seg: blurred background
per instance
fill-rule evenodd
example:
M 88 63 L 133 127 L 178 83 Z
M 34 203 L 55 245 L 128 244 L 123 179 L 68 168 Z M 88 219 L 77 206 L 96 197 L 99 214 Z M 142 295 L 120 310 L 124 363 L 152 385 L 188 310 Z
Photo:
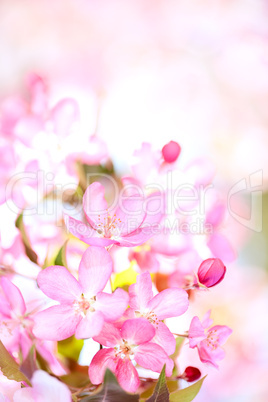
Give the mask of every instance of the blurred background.
M 86 137 L 93 134 L 105 141 L 117 173 L 130 173 L 130 163 L 134 150 L 140 148 L 142 142 L 150 142 L 156 150 L 172 139 L 182 146 L 181 163 L 186 165 L 194 158 L 204 157 L 215 166 L 215 185 L 225 202 L 237 183 L 243 182 L 234 195 L 229 227 L 225 229 L 237 255 L 236 260 L 228 265 L 226 279 L 221 285 L 195 301 L 194 311 L 204 312 L 214 305 L 214 319 L 233 328 L 234 332 L 226 346 L 226 357 L 219 370 L 209 369 L 209 375 L 196 401 L 266 402 L 268 393 L 267 377 L 268 373 L 268 259 L 267 250 L 268 228 L 267 221 L 268 157 L 268 4 L 266 0 L 76 0 L 0 0 L 0 101 L 25 92 L 27 78 L 33 72 L 43 77 L 48 84 L 51 107 L 64 97 L 75 98 L 79 105 L 81 117 L 81 132 Z M 56 161 L 60 154 L 51 152 Z M 204 369 L 196 359 L 196 365 Z M 193 352 L 190 359 L 197 358 Z

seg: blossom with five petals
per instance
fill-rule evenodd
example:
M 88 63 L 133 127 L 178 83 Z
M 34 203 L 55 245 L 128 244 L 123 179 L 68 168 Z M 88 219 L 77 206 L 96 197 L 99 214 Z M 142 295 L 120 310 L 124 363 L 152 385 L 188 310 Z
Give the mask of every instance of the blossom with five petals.
M 112 272 L 112 260 L 109 254 L 104 248 L 96 247 L 89 247 L 83 255 L 79 267 L 79 281 L 64 267 L 60 266 L 51 266 L 40 272 L 37 279 L 39 287 L 46 295 L 60 303 L 40 312 L 35 315 L 35 325 L 33 331 L 36 337 L 43 339 L 54 340 L 60 340 L 65 339 L 74 334 L 79 339 L 89 338 L 98 335 L 102 329 L 104 322 L 112 322 L 121 317 L 128 304 L 128 294 L 123 290 L 119 288 L 112 294 L 102 292 Z
M 93 339 L 107 347 L 97 352 L 92 361 L 89 367 L 89 375 L 90 379 L 93 384 L 100 384 L 103 380 L 105 372 L 107 368 L 114 372 L 121 386 L 128 392 L 135 392 L 140 384 L 138 373 L 132 362 L 134 361 L 139 365 L 144 368 L 152 370 L 160 373 L 165 363 L 166 365 L 166 375 L 171 376 L 174 364 L 171 358 L 169 358 L 163 348 L 152 341 L 155 335 L 155 328 L 144 318 L 125 320 L 120 330 L 112 324 L 105 324 L 101 333 Z
M 191 349 L 197 347 L 200 359 L 202 362 L 207 363 L 217 368 L 218 368 L 217 362 L 223 359 L 225 355 L 224 351 L 221 347 L 226 341 L 229 336 L 231 335 L 232 331 L 229 327 L 220 325 L 213 326 L 205 331 L 205 329 L 212 325 L 212 321 L 210 318 L 210 311 L 208 311 L 205 316 L 202 323 L 197 316 L 192 319 L 189 330 L 189 345 Z

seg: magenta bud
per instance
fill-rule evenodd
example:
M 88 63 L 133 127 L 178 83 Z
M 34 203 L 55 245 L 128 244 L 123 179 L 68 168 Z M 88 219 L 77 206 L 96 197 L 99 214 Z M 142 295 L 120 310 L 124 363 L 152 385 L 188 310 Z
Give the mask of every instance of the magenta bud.
M 177 142 L 171 141 L 169 143 L 165 145 L 162 149 L 162 154 L 165 161 L 165 162 L 170 163 L 172 163 L 176 161 L 179 156 L 181 151 L 181 147 L 180 146 Z
M 185 370 L 181 377 L 182 378 L 188 382 L 192 382 L 197 380 L 201 377 L 201 373 L 199 369 L 191 366 L 188 366 Z
M 212 287 L 216 285 L 222 281 L 224 277 L 226 272 L 226 268 L 221 260 L 217 258 L 210 258 L 202 262 L 198 270 L 198 279 L 200 283 L 208 288 Z

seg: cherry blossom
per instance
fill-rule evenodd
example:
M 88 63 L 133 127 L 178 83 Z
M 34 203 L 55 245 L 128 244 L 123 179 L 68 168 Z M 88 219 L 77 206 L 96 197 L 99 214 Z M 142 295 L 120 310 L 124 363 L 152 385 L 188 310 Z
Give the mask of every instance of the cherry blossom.
M 81 339 L 88 338 L 98 335 L 102 329 L 104 322 L 112 322 L 118 319 L 122 315 L 126 308 L 128 303 L 128 296 L 126 292 L 119 288 L 112 294 L 102 292 L 112 272 L 112 260 L 109 254 L 105 249 L 97 247 L 89 247 L 83 255 L 79 267 L 79 282 L 65 267 L 59 266 L 51 266 L 39 273 L 37 280 L 40 287 L 43 292 L 52 299 L 61 303 L 36 314 L 35 319 L 35 325 L 33 331 L 36 337 L 43 339 L 54 340 L 60 340 L 68 338 L 75 333 L 76 337 Z
M 225 355 L 224 351 L 221 347 L 226 341 L 233 331 L 227 326 L 217 325 L 207 329 L 205 329 L 211 326 L 212 322 L 210 318 L 210 311 L 206 313 L 202 323 L 197 316 L 192 319 L 189 330 L 189 345 L 191 349 L 197 347 L 200 359 L 202 362 L 207 363 L 217 368 L 218 368 L 217 362 L 223 359 Z
M 130 307 L 126 312 L 128 317 L 144 317 L 154 326 L 155 330 L 154 342 L 156 342 L 164 348 L 168 355 L 171 355 L 175 350 L 176 342 L 174 337 L 167 326 L 161 321 L 167 318 L 180 316 L 187 311 L 189 303 L 187 294 L 183 289 L 173 288 L 166 289 L 154 296 L 153 297 L 152 282 L 149 272 L 146 272 L 139 275 L 137 278 L 136 284 L 132 284 L 129 288 L 130 302 L 129 301 Z
M 158 223 L 161 219 L 162 215 L 158 210 L 160 199 L 154 199 L 153 195 L 145 200 L 143 196 L 135 195 L 121 199 L 121 205 L 115 207 L 110 210 L 104 197 L 105 190 L 101 183 L 93 182 L 87 189 L 83 197 L 83 208 L 85 216 L 85 222 L 77 220 L 70 216 L 65 216 L 65 220 L 67 228 L 73 235 L 88 244 L 96 246 L 109 246 L 113 244 L 128 247 L 140 245 L 154 235 L 154 225 Z
M 160 373 L 165 363 L 166 365 L 166 375 L 171 376 L 174 363 L 168 356 L 164 349 L 152 341 L 155 335 L 155 328 L 144 318 L 138 318 L 125 321 L 120 330 L 111 324 L 105 324 L 101 333 L 93 339 L 106 347 L 100 350 L 94 357 L 89 367 L 89 375 L 90 379 L 93 384 L 98 384 L 102 382 L 106 368 L 108 368 L 114 372 L 121 386 L 126 390 L 130 392 L 135 392 L 140 384 L 138 373 L 133 363 L 135 362 L 142 367 Z

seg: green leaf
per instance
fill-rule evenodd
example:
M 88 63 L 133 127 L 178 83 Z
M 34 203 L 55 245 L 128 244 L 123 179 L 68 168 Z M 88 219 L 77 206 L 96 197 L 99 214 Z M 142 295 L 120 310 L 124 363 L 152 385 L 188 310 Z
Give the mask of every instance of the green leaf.
M 146 402 L 168 402 L 169 400 L 169 393 L 166 382 L 165 373 L 165 369 L 166 365 L 165 364 L 161 372 L 153 394 Z
M 77 339 L 73 336 L 61 341 L 58 341 L 58 352 L 63 356 L 70 359 L 77 361 L 84 344 L 84 341 L 80 339 Z
M 104 382 L 99 392 L 81 399 L 81 401 L 86 402 L 127 402 L 134 402 L 139 401 L 139 394 L 130 394 L 124 391 L 120 386 L 116 378 L 112 372 L 108 368 L 105 373 Z
M 170 394 L 170 401 L 173 402 L 190 402 L 196 397 L 200 390 L 204 380 L 206 376 L 201 379 L 192 385 L 186 388 L 182 389 L 179 390 Z
M 35 370 L 36 371 L 38 368 L 36 362 L 36 352 L 34 346 L 32 346 L 26 358 L 23 362 L 20 368 L 20 370 L 28 377 L 26 378 L 31 378 Z
M 38 264 L 38 257 L 37 255 L 32 248 L 27 234 L 25 228 L 23 220 L 23 213 L 21 213 L 16 220 L 15 224 L 17 228 L 18 228 L 20 232 L 27 257 L 33 262 L 37 264 Z
M 66 240 L 62 247 L 60 249 L 55 259 L 55 265 L 63 266 L 67 268 L 66 252 L 66 248 L 68 240 Z
M 19 366 L 13 358 L 6 349 L 1 341 L 0 342 L 0 368 L 2 372 L 8 379 L 13 380 L 18 382 L 25 381 L 28 385 L 32 385 L 31 384 L 29 380 L 23 373 L 20 369 Z

